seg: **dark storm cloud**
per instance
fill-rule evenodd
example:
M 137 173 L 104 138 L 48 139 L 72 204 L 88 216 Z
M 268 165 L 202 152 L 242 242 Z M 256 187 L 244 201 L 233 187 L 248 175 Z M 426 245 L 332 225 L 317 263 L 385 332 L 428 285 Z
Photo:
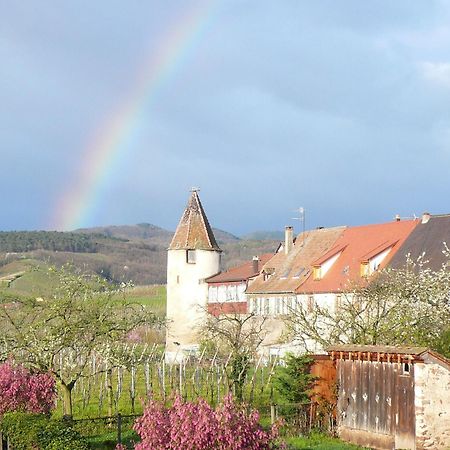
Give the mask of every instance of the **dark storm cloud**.
M 310 226 L 364 223 L 391 219 L 396 213 L 449 212 L 446 202 L 450 189 L 447 179 L 450 151 L 450 45 L 449 8 L 445 2 L 344 2 L 254 1 L 217 1 L 216 13 L 193 50 L 176 73 L 141 112 L 129 144 L 123 150 L 119 168 L 102 188 L 102 198 L 91 224 L 151 222 L 174 229 L 192 184 L 198 186 L 213 225 L 237 233 L 258 229 L 279 228 L 291 221 L 295 207 L 306 206 Z M 1 228 L 38 228 L 45 225 L 60 191 L 75 175 L 84 148 L 109 116 L 126 98 L 145 60 L 155 51 L 167 28 L 199 2 L 173 1 L 92 2 L 71 1 L 60 3 L 17 2 L 4 7 L 0 19 L 0 98 L 0 144 L 2 158 L 0 188 L 9 195 L 4 198 Z M 33 206 L 20 208 L 32 198 Z

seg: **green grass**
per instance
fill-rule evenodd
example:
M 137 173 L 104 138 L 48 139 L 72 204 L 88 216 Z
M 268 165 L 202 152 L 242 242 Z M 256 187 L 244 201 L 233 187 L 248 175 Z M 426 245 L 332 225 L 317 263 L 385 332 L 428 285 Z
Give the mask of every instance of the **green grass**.
M 164 317 L 166 313 L 166 285 L 151 285 L 149 286 L 136 286 L 131 289 L 126 291 L 125 296 L 127 302 L 136 303 L 144 305 L 149 307 L 154 313 L 160 317 Z
M 37 297 L 49 295 L 54 291 L 58 283 L 56 276 L 52 276 L 48 271 L 49 266 L 43 262 L 31 259 L 24 258 L 10 263 L 0 267 L 0 295 L 3 294 L 8 297 L 18 296 L 19 297 L 30 296 Z M 162 285 L 150 285 L 148 286 L 136 286 L 128 290 L 125 294 L 125 299 L 127 302 L 136 303 L 148 306 L 158 317 L 165 317 L 166 311 L 166 287 Z
M 346 443 L 338 439 L 327 436 L 323 434 L 314 433 L 309 436 L 295 437 L 286 438 L 286 441 L 289 447 L 287 448 L 294 450 L 294 449 L 315 450 L 355 450 L 363 448 L 350 444 Z

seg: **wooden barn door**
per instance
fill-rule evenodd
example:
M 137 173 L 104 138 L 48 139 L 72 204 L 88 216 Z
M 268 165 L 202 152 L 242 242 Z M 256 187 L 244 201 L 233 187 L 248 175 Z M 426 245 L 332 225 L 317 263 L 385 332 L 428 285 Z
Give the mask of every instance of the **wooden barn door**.
M 397 399 L 395 437 L 395 448 L 402 449 L 415 449 L 415 421 L 414 398 L 414 364 L 398 364 L 397 384 L 396 395 Z

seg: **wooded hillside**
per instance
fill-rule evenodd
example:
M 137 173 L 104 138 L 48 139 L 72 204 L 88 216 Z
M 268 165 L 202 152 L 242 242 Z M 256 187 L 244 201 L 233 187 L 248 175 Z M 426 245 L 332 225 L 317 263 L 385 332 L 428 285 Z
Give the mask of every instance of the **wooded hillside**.
M 95 272 L 114 282 L 131 281 L 138 285 L 161 284 L 166 283 L 166 268 L 167 248 L 174 232 L 149 224 L 134 225 L 101 227 L 77 230 L 73 232 L 22 231 L 18 232 L 0 232 L 0 266 L 5 266 L 14 261 L 25 259 L 60 265 L 70 262 L 84 270 Z M 245 240 L 220 230 L 213 230 L 223 252 L 223 261 L 224 269 L 233 266 L 252 258 L 252 256 L 275 251 L 279 242 L 268 240 Z

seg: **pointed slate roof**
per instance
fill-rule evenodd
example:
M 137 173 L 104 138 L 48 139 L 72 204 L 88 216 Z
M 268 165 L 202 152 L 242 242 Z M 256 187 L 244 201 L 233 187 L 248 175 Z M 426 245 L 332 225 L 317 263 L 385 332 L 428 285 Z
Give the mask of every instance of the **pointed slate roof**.
M 210 250 L 221 251 L 217 243 L 199 198 L 197 190 L 193 190 L 185 210 L 170 244 L 169 250 L 184 249 L 189 249 Z

